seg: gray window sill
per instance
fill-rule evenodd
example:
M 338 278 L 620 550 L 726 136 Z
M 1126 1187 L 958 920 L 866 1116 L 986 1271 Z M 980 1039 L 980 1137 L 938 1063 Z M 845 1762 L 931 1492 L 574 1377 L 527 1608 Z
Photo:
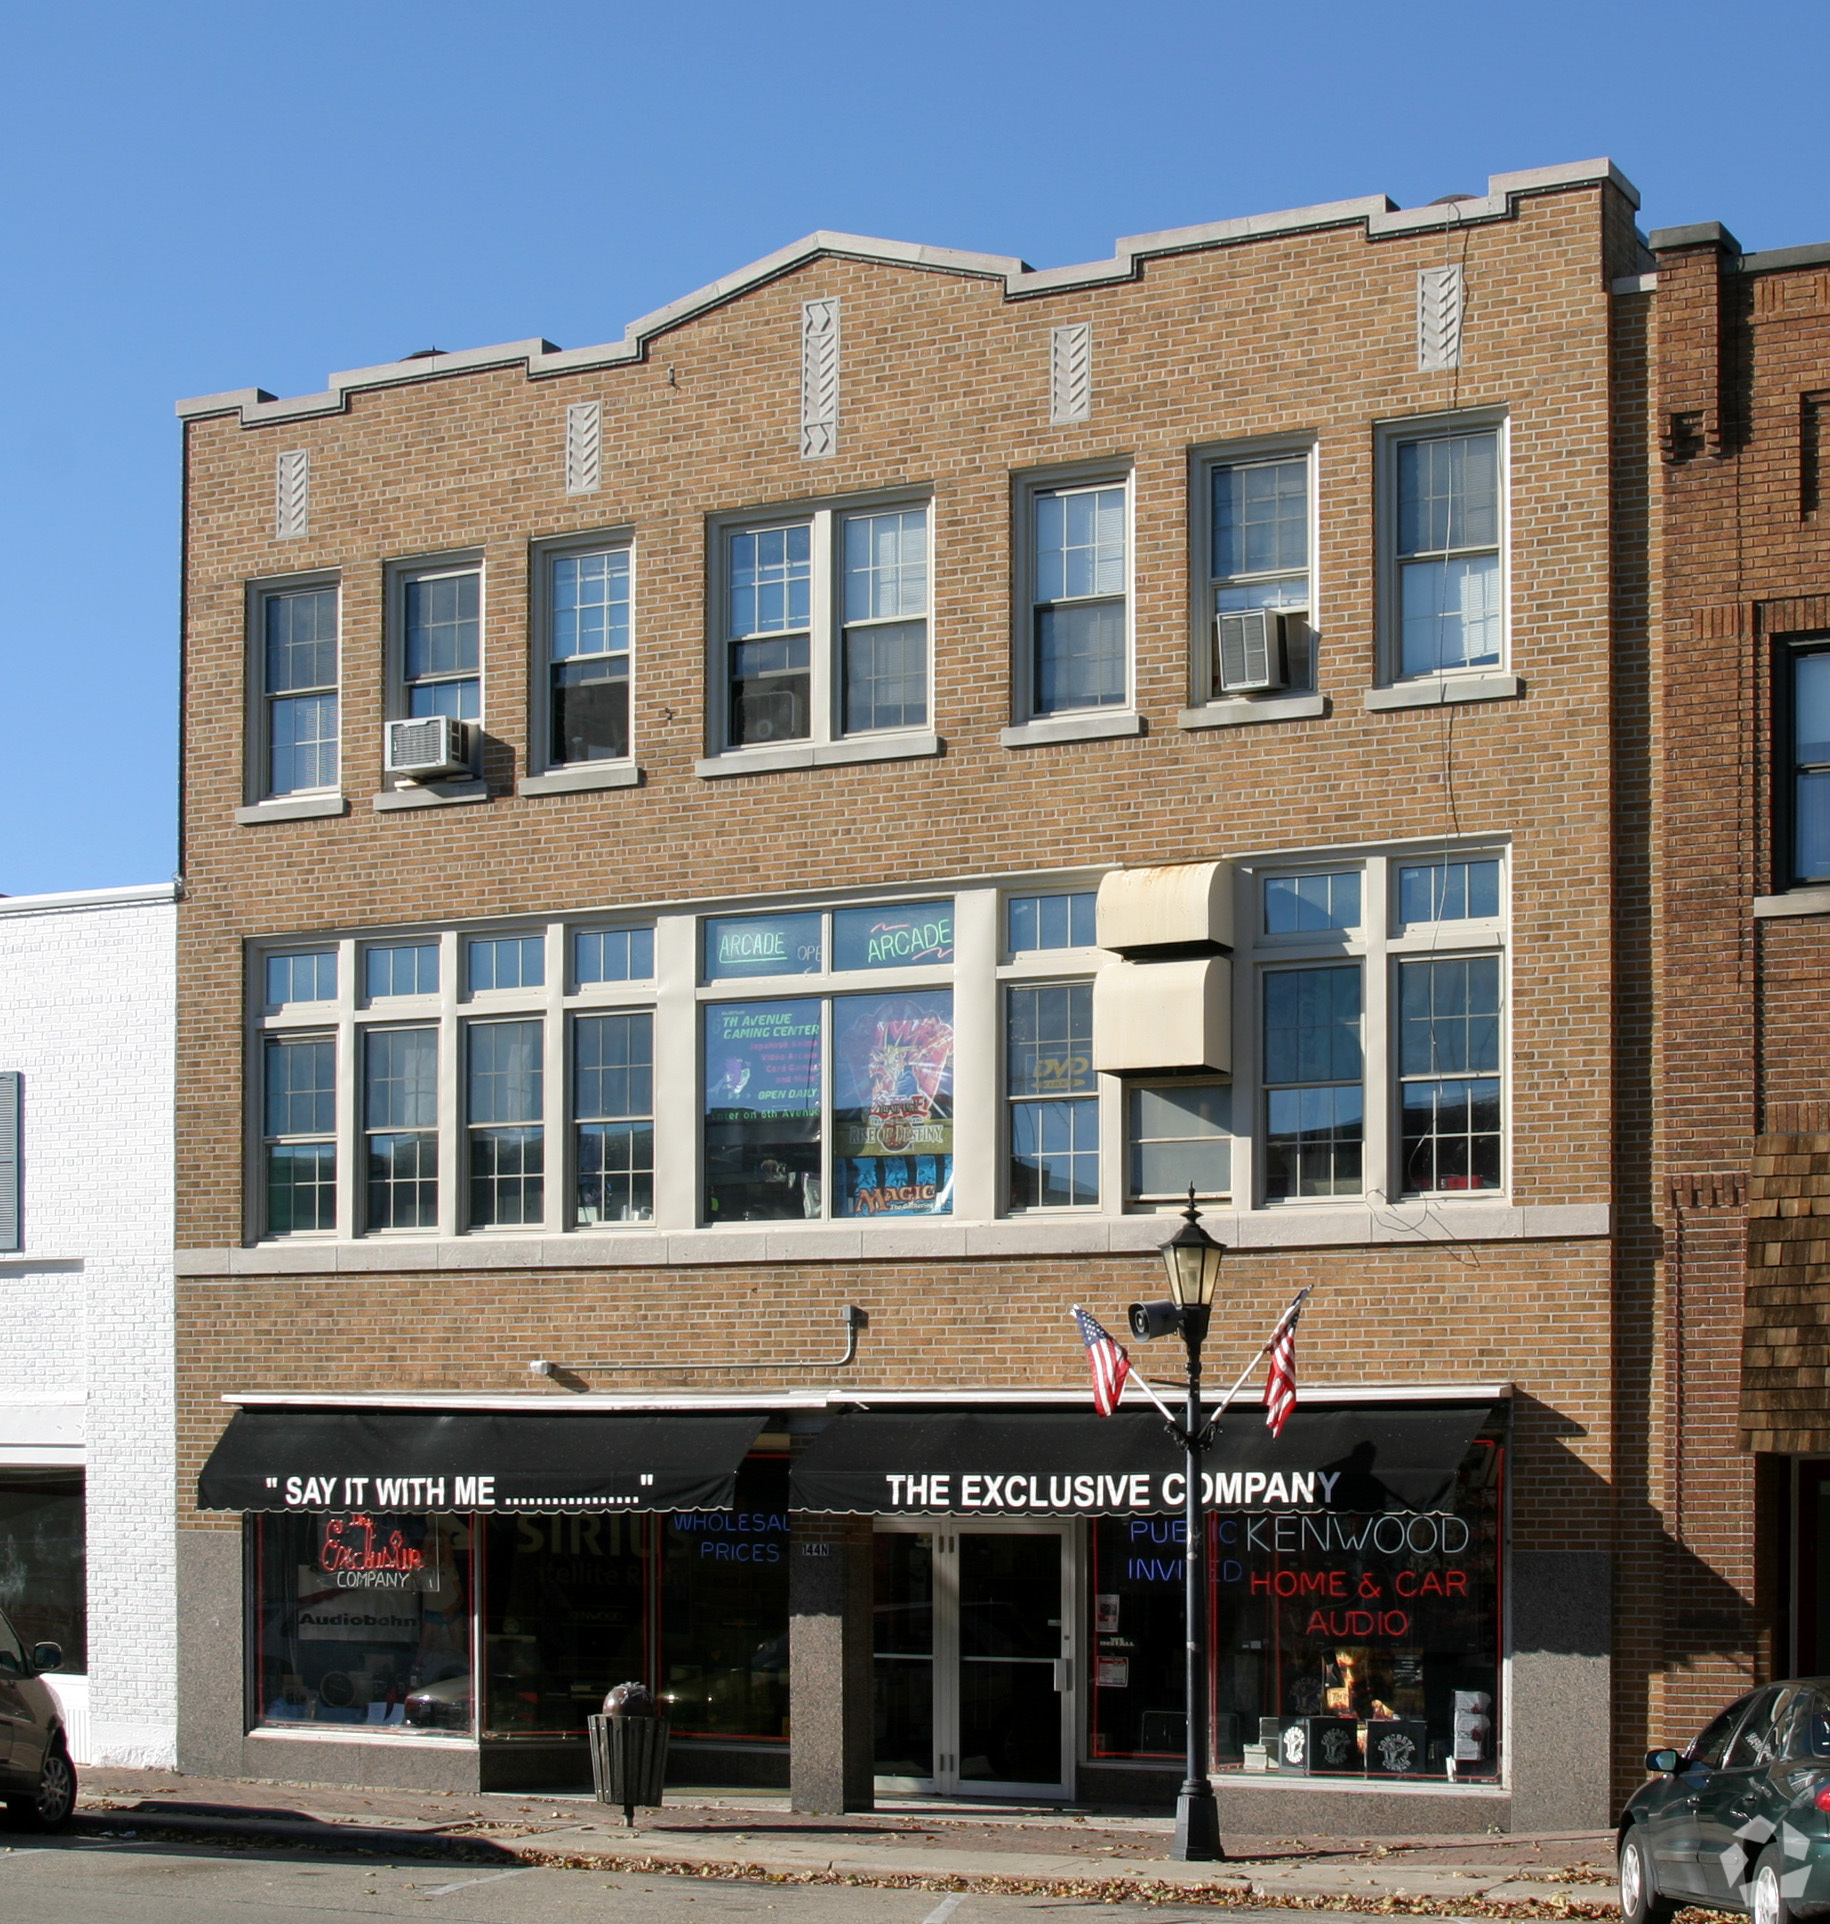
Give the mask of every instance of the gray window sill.
M 531 796 L 640 786 L 643 779 L 642 770 L 631 762 L 604 762 L 555 769 L 542 774 L 522 778 L 517 784 L 517 795 Z
M 898 1219 L 865 1226 L 835 1223 L 670 1230 L 652 1224 L 493 1238 L 289 1242 L 283 1239 L 246 1248 L 179 1251 L 174 1262 L 177 1276 L 242 1276 L 517 1268 L 550 1269 L 819 1261 L 914 1260 L 1035 1255 L 1109 1254 L 1148 1255 L 1162 1244 L 1171 1214 L 1098 1215 L 1062 1212 L 987 1222 Z M 1205 1219 L 1229 1246 L 1273 1248 L 1585 1238 L 1609 1235 L 1612 1217 L 1607 1203 L 1528 1207 L 1436 1201 L 1426 1205 L 1211 1212 Z
M 1798 887 L 1781 895 L 1755 898 L 1752 908 L 1753 916 L 1762 919 L 1812 915 L 1830 913 L 1830 886 Z
M 234 818 L 239 825 L 256 825 L 269 822 L 342 816 L 349 812 L 348 798 L 340 794 L 313 794 L 309 795 L 270 798 L 259 803 L 237 808 Z
M 1177 725 L 1184 730 L 1223 728 L 1328 716 L 1330 712 L 1330 699 L 1321 693 L 1253 698 L 1230 698 L 1214 701 L 1200 707 L 1185 709 L 1178 714 Z
M 1526 689 L 1520 676 L 1496 673 L 1434 677 L 1365 691 L 1365 708 L 1372 712 L 1516 698 L 1522 696 Z
M 694 773 L 704 780 L 791 770 L 936 756 L 944 752 L 944 743 L 936 734 L 926 731 L 856 737 L 829 743 L 795 743 L 772 748 L 737 749 L 695 762 Z
M 378 811 L 407 810 L 486 801 L 490 798 L 488 785 L 479 778 L 438 781 L 383 791 L 373 796 L 373 808 Z
M 1136 736 L 1145 733 L 1144 717 L 1133 712 L 1092 709 L 1069 714 L 1036 718 L 1024 724 L 1002 728 L 999 742 L 1006 748 L 1025 748 L 1064 742 Z

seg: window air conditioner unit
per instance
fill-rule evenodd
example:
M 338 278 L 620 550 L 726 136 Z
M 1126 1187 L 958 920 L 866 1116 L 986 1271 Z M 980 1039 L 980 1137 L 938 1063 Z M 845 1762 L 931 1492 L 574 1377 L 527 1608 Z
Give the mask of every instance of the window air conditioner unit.
M 1287 616 L 1279 610 L 1263 609 L 1237 613 L 1224 613 L 1217 615 L 1219 684 L 1223 693 L 1240 694 L 1283 689 L 1288 683 Z
M 446 716 L 391 720 L 385 724 L 384 749 L 384 768 L 387 775 L 413 780 L 426 780 L 470 771 L 470 729 L 468 723 Z

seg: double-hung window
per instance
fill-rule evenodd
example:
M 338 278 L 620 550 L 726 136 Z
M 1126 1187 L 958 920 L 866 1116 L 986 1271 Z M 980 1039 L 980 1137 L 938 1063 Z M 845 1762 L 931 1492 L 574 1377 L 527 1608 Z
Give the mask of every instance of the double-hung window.
M 627 759 L 631 752 L 631 552 L 626 544 L 547 553 L 544 557 L 548 667 L 548 763 L 552 768 Z
M 272 797 L 335 789 L 339 780 L 338 589 L 332 584 L 266 591 L 260 598 L 260 652 L 264 715 L 264 793 Z
M 363 1128 L 366 1163 L 366 1222 L 371 1230 L 436 1228 L 438 1216 L 438 1031 L 431 1027 L 368 1030 L 363 1038 Z
M 1790 655 L 1789 723 L 1790 807 L 1791 881 L 1795 884 L 1830 882 L 1830 648 L 1797 651 Z
M 1504 1182 L 1504 864 L 1498 853 L 1450 850 L 1421 855 L 1401 853 L 1250 877 L 1258 900 L 1250 940 L 1255 953 L 1260 1125 L 1254 1148 L 1259 1196 L 1271 1205 L 1372 1195 L 1394 1200 L 1496 1191 Z
M 576 1016 L 573 1027 L 574 1152 L 576 1173 L 575 1220 L 582 1225 L 650 1220 L 653 1214 L 654 1164 L 653 1078 L 653 1014 L 645 1010 Z
M 335 1037 L 321 1034 L 284 1034 L 266 1036 L 263 1047 L 263 1144 L 266 1233 L 276 1236 L 335 1229 L 336 1181 Z
M 468 1025 L 469 1220 L 473 1229 L 542 1223 L 544 1215 L 543 1024 L 539 1019 L 474 1021 Z
M 1006 1085 L 1009 1147 L 1008 1204 L 1015 1211 L 1097 1207 L 1100 1199 L 1099 1098 L 1092 1062 L 1092 983 L 1011 984 L 1006 990 Z
M 722 619 L 720 678 L 723 691 L 723 746 L 729 749 L 761 748 L 927 728 L 930 717 L 930 596 L 929 509 L 923 502 L 826 509 L 720 528 Z
M 1496 423 L 1388 433 L 1384 443 L 1388 464 L 1388 672 L 1395 681 L 1501 666 L 1504 641 L 1504 508 L 1503 431 Z
M 481 717 L 482 574 L 476 565 L 411 570 L 400 577 L 400 666 L 404 714 L 414 719 L 441 716 L 473 722 Z
M 1208 469 L 1209 561 L 1207 695 L 1214 698 L 1276 689 L 1313 690 L 1315 670 L 1310 618 L 1314 606 L 1310 572 L 1311 458 L 1307 451 L 1217 461 Z M 1274 619 L 1262 623 L 1250 619 L 1262 611 Z
M 1030 715 L 1042 717 L 1101 707 L 1124 707 L 1130 699 L 1129 590 L 1129 482 L 1118 477 L 1038 487 L 1027 490 L 1028 568 L 1027 704 Z

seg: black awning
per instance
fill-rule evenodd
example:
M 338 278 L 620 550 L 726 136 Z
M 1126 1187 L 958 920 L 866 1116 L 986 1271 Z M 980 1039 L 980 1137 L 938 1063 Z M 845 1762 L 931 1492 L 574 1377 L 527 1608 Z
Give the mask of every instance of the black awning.
M 858 1514 L 1121 1515 L 1174 1511 L 1181 1507 L 1184 1454 L 1159 1416 L 1129 1413 L 1102 1418 L 1085 1412 L 918 1411 L 845 1414 L 819 1435 L 792 1467 L 790 1505 L 797 1510 Z M 1224 1510 L 1422 1510 L 1440 1503 L 1491 1409 L 1481 1405 L 1428 1409 L 1375 1406 L 1293 1412 L 1280 1438 L 1272 1438 L 1257 1408 L 1229 1416 L 1203 1462 L 1208 1502 Z
M 764 1424 L 763 1414 L 629 1413 L 552 1410 L 517 1412 L 282 1408 L 243 1410 L 234 1416 L 199 1476 L 198 1502 L 207 1511 L 325 1512 L 360 1509 L 411 1511 L 719 1510 L 733 1506 L 736 1470 Z

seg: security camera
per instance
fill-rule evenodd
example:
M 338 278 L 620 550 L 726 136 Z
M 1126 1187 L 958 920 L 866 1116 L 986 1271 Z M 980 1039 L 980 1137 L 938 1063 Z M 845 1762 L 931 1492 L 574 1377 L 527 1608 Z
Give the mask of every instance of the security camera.
M 1147 1302 L 1129 1305 L 1128 1316 L 1130 1329 L 1134 1337 L 1144 1341 L 1180 1331 L 1182 1321 L 1181 1307 L 1172 1301 Z

